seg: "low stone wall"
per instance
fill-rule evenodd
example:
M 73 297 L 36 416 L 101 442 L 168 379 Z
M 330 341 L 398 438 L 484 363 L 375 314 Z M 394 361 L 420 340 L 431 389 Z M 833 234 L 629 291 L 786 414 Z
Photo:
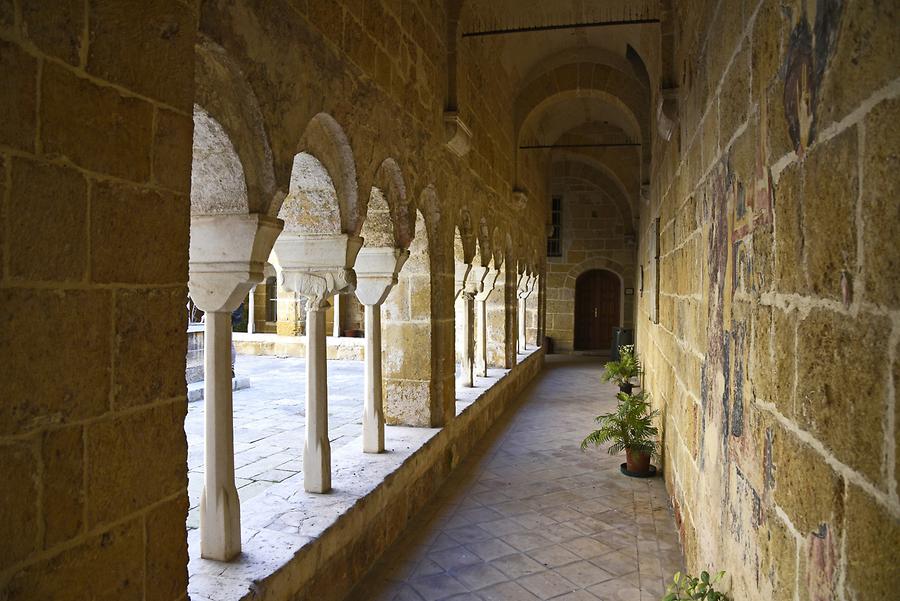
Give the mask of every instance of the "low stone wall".
M 241 354 L 264 356 L 293 357 L 305 358 L 306 353 L 306 338 L 299 336 L 286 336 L 274 334 L 257 334 L 233 333 L 233 341 L 237 352 Z M 341 337 L 337 338 L 327 337 L 327 358 L 334 360 L 355 360 L 362 361 L 364 357 L 364 338 Z
M 215 599 L 251 601 L 338 601 L 344 599 L 437 491 L 451 472 L 474 448 L 542 368 L 545 351 L 541 348 L 531 352 L 511 370 L 495 370 L 494 377 L 479 380 L 491 386 L 458 412 L 458 416 L 442 429 L 388 427 L 386 434 L 391 452 L 365 456 L 360 452 L 361 444 L 348 444 L 333 453 L 335 491 L 326 495 L 309 495 L 296 488 L 299 481 L 271 487 L 260 500 L 254 499 L 244 508 L 249 515 L 244 521 L 244 551 L 239 561 L 227 565 L 196 558 L 197 533 L 191 535 L 191 593 L 216 592 Z

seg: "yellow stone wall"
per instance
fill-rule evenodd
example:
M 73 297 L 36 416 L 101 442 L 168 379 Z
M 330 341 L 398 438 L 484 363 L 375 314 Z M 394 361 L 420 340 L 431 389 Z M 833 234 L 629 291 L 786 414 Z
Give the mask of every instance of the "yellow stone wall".
M 638 345 L 647 369 L 644 384 L 663 414 L 665 478 L 675 505 L 689 569 L 727 569 L 735 599 L 817 599 L 876 600 L 894 598 L 900 584 L 900 569 L 892 554 L 900 539 L 900 503 L 898 497 L 900 426 L 896 389 L 900 379 L 900 278 L 900 214 L 897 149 L 900 88 L 896 4 L 888 2 L 695 1 L 676 6 L 675 64 L 678 68 L 678 128 L 669 143 L 656 138 L 650 202 L 642 207 L 639 259 L 646 274 L 653 261 L 650 239 L 654 219 L 660 220 L 659 322 L 654 324 L 650 294 L 640 299 L 637 315 Z

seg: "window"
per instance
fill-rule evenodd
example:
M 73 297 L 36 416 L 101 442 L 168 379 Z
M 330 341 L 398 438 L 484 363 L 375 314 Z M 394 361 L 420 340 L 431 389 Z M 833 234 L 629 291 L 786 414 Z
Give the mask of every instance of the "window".
M 552 230 L 547 242 L 547 256 L 552 257 L 562 257 L 561 246 L 561 197 L 552 197 L 551 216 L 551 222 Z
M 275 276 L 271 276 L 266 279 L 266 322 L 277 322 L 277 285 Z

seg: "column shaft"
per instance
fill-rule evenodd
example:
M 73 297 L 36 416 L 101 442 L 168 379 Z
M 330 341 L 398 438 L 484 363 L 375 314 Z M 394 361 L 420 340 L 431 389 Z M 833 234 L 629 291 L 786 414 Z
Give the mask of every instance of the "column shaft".
M 465 387 L 474 387 L 474 381 L 474 295 L 463 291 L 464 312 L 463 313 L 463 328 L 464 338 L 461 355 L 462 371 L 460 381 L 461 385 Z
M 341 309 L 342 303 L 340 294 L 335 294 L 333 298 L 333 328 L 332 335 L 337 338 L 341 336 Z
M 519 343 L 518 341 L 519 351 L 523 353 L 527 349 L 526 328 L 526 298 L 520 298 L 518 308 L 518 335 Z
M 381 321 L 381 305 L 372 305 L 364 304 L 365 334 L 365 390 L 363 418 L 363 451 L 367 453 L 381 453 L 384 449 L 384 416 L 382 398 Z
M 240 515 L 240 505 L 235 483 L 234 464 L 231 361 L 231 347 L 232 329 L 230 312 L 206 312 L 204 345 L 205 391 L 205 474 L 200 506 L 201 557 L 227 562 L 241 551 Z
M 307 303 L 307 313 L 306 328 L 307 333 L 306 382 L 306 435 L 303 458 L 304 487 L 307 492 L 320 493 L 328 492 L 331 488 L 330 442 L 328 436 L 327 369 L 325 311 L 328 303 L 310 298 Z
M 476 347 L 477 351 L 477 357 L 476 370 L 478 375 L 482 377 L 487 377 L 488 362 L 487 341 L 487 320 L 486 299 L 476 299 L 477 337 Z
M 248 315 L 247 326 L 247 333 L 251 334 L 255 332 L 255 296 L 256 286 L 254 285 L 251 289 L 248 296 L 247 317 Z

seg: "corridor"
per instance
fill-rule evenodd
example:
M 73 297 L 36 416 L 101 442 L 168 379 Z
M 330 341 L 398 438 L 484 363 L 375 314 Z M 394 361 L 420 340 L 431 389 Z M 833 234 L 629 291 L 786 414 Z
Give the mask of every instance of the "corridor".
M 416 601 L 457 600 L 511 601 L 540 599 L 624 601 L 657 600 L 664 589 L 664 583 L 682 564 L 675 526 L 662 479 L 638 480 L 622 476 L 617 468 L 624 459 L 596 449 L 580 452 L 579 442 L 591 429 L 593 416 L 613 409 L 615 387 L 600 381 L 601 363 L 595 358 L 549 355 L 544 370 L 523 394 L 521 404 L 496 425 L 477 450 L 455 473 L 427 507 L 356 589 L 353 601 Z

